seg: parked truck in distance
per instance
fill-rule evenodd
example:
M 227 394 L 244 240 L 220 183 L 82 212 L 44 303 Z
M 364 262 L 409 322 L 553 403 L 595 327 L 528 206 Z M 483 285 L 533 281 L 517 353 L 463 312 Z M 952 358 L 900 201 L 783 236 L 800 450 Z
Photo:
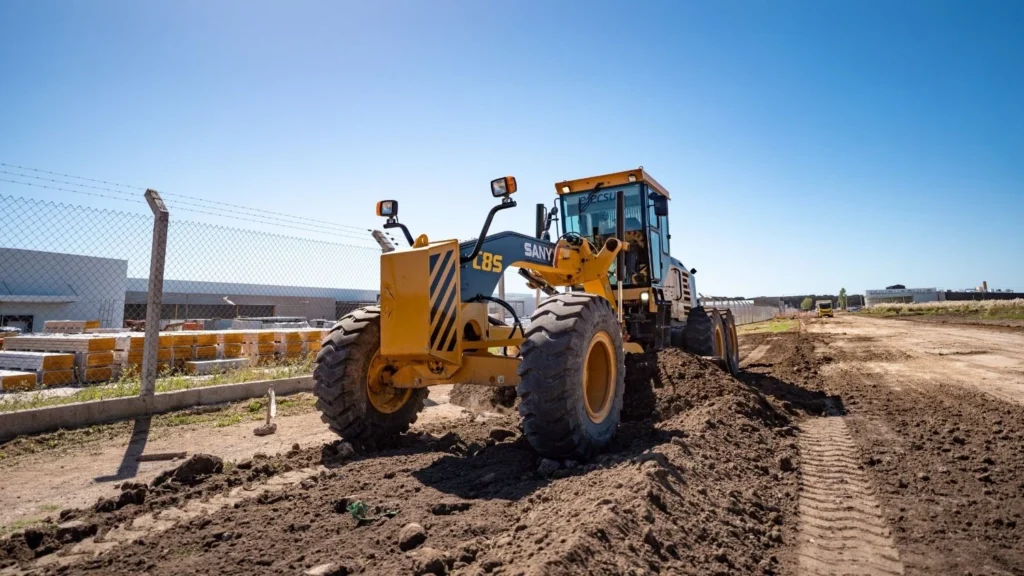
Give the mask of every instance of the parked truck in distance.
M 832 302 L 829 300 L 819 300 L 816 302 L 817 316 L 818 318 L 827 317 L 834 317 L 834 312 Z

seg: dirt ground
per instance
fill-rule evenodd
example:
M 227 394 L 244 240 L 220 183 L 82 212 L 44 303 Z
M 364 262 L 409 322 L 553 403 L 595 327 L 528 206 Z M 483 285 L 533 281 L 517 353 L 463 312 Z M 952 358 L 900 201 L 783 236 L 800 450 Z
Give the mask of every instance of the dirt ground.
M 94 483 L 97 476 L 117 471 L 131 435 L 108 446 L 14 455 L 2 463 L 3 484 L 20 486 L 0 493 L 4 514 L 32 493 L 35 515 L 45 501 L 52 521 L 22 529 L 0 541 L 0 574 L 694 574 L 1024 574 L 1024 395 L 1024 335 L 977 329 L 842 316 L 804 322 L 800 332 L 754 334 L 742 337 L 743 372 L 737 380 L 703 360 L 672 350 L 630 365 L 630 393 L 654 409 L 623 423 L 609 451 L 589 463 L 539 460 L 521 436 L 514 411 L 477 406 L 469 411 L 448 402 L 449 389 L 432 391 L 430 405 L 410 434 L 391 446 L 354 446 L 331 437 L 312 412 L 287 416 L 273 445 L 257 445 L 249 423 L 220 428 L 184 427 L 145 450 L 182 446 L 216 455 L 140 469 L 127 482 Z M 63 485 L 73 496 L 61 501 Z

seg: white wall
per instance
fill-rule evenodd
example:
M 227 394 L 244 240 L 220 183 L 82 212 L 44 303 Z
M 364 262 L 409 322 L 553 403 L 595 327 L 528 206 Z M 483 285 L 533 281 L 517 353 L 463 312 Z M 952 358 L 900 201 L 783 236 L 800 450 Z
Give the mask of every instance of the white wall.
M 42 332 L 45 320 L 101 320 L 103 327 L 122 327 L 128 261 L 48 252 L 0 248 L 0 316 L 33 316 L 33 331 Z M 73 302 L 59 303 L 12 302 L 3 298 L 12 295 L 23 299 L 40 296 L 64 297 Z

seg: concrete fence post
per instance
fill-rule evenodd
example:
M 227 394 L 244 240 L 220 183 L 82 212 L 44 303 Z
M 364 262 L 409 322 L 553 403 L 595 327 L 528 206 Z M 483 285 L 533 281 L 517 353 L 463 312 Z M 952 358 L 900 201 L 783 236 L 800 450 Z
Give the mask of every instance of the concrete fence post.
M 152 396 L 155 392 L 158 364 L 159 337 L 167 238 L 169 222 L 169 212 L 158 192 L 148 188 L 144 195 L 154 215 L 154 223 L 151 253 L 151 263 L 148 288 L 144 345 L 141 380 L 141 396 Z

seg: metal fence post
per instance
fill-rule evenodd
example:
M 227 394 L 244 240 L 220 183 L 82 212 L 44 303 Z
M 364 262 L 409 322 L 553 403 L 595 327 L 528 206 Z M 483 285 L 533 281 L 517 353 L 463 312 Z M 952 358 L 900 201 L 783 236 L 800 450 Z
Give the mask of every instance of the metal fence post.
M 148 188 L 145 197 L 154 215 L 154 222 L 151 253 L 151 264 L 148 288 L 146 319 L 140 395 L 149 396 L 154 394 L 157 374 L 160 324 L 163 290 L 163 284 L 169 216 L 169 212 L 158 192 Z

